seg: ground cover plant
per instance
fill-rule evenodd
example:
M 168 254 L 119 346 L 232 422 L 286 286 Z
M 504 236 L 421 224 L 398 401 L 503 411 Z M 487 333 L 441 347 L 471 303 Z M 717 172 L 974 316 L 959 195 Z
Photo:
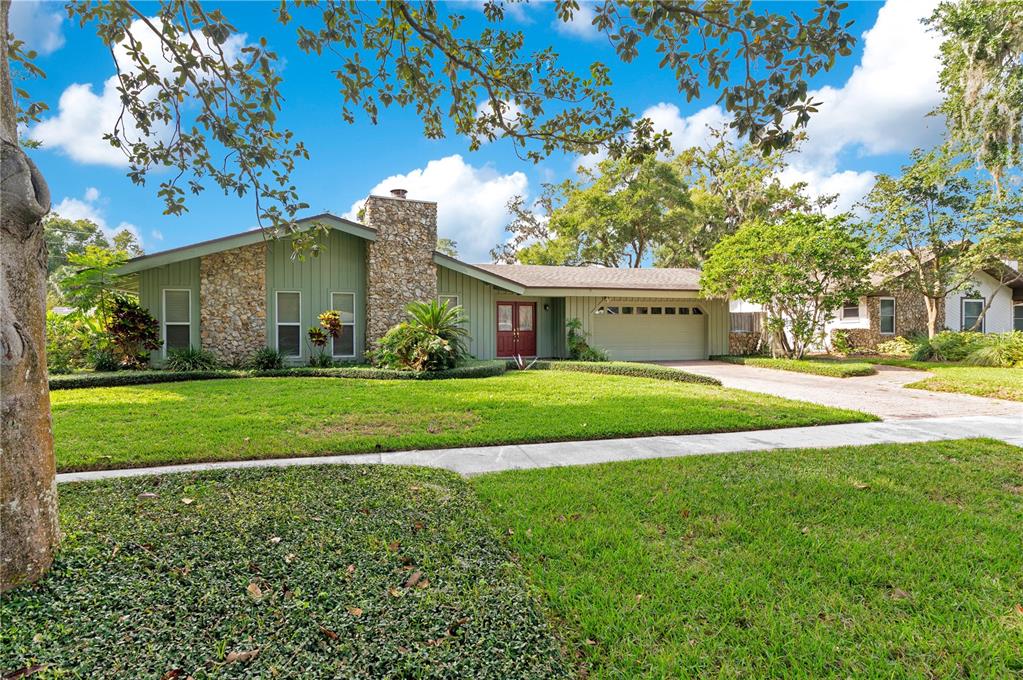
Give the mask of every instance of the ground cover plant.
M 862 361 L 838 361 L 830 359 L 792 359 L 750 356 L 719 356 L 714 358 L 721 361 L 758 367 L 790 371 L 826 376 L 843 378 L 870 375 L 876 373 L 876 369 L 870 363 Z
M 330 380 L 306 378 L 256 378 L 55 391 L 51 394 L 57 459 L 60 470 L 142 466 L 156 464 L 424 448 L 664 434 L 744 430 L 874 420 L 865 414 L 715 386 L 612 375 L 530 370 L 474 380 L 395 381 L 383 380 Z
M 205 678 L 209 677 L 396 678 L 564 678 L 564 662 L 544 615 L 527 591 L 523 578 L 483 516 L 472 491 L 459 477 L 444 471 L 380 466 L 228 471 L 61 485 L 60 508 L 64 539 L 50 574 L 39 583 L 7 593 L 0 602 L 0 672 L 6 679 L 24 668 L 42 671 L 37 677 Z
M 1013 368 L 973 366 L 954 363 L 927 362 L 886 358 L 863 358 L 872 363 L 897 366 L 930 372 L 934 376 L 904 385 L 908 388 L 921 389 L 934 391 L 963 393 L 977 396 L 1017 401 L 1023 401 L 1023 368 Z
M 541 592 L 584 676 L 592 678 L 747 677 L 1011 677 L 1023 667 L 1023 544 L 1018 533 L 1023 509 L 1023 474 L 1019 449 L 994 441 L 969 441 L 704 456 L 485 475 L 472 480 L 492 518 Z

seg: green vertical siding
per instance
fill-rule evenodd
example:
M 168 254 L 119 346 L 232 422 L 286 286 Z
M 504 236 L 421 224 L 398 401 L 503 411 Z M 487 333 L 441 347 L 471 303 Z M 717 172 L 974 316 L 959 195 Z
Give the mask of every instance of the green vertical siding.
M 266 337 L 268 346 L 276 347 L 276 291 L 297 291 L 301 293 L 302 355 L 295 363 L 305 363 L 308 359 L 310 349 L 306 341 L 305 329 L 318 324 L 318 317 L 321 312 L 330 309 L 332 292 L 355 292 L 355 342 L 356 360 L 360 360 L 365 350 L 366 242 L 361 238 L 335 230 L 320 238 L 321 254 L 317 257 L 308 256 L 303 260 L 292 260 L 290 243 L 280 240 L 270 242 L 267 251 L 267 303 L 268 317 Z
M 537 355 L 543 357 L 557 356 L 557 337 L 559 333 L 563 334 L 563 316 L 558 305 L 559 298 L 519 296 L 496 288 L 489 284 L 438 265 L 438 295 L 457 295 L 467 319 L 471 337 L 470 352 L 479 359 L 493 359 L 496 355 L 496 302 L 501 301 L 536 301 L 537 311 Z
M 139 272 L 139 303 L 161 322 L 161 338 L 163 334 L 163 310 L 162 305 L 163 289 L 187 289 L 191 291 L 190 302 L 190 344 L 196 348 L 200 348 L 200 261 L 198 257 Z M 162 363 L 164 355 L 163 349 L 151 353 L 151 361 L 156 364 Z

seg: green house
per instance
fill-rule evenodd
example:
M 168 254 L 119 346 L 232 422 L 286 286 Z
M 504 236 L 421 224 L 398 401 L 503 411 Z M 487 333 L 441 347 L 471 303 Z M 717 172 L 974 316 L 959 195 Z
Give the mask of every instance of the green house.
M 623 360 L 694 360 L 728 352 L 729 312 L 727 300 L 700 297 L 698 269 L 615 268 L 482 264 L 469 264 L 436 251 L 436 203 L 409 199 L 398 189 L 389 196 L 369 196 L 362 224 L 324 213 L 301 220 L 301 225 L 318 228 L 318 256 L 294 257 L 290 240 L 268 238 L 260 229 L 134 258 L 120 270 L 136 285 L 141 303 L 160 321 L 163 346 L 152 357 L 158 365 L 172 348 L 202 347 L 228 362 L 239 362 L 264 346 L 280 349 L 295 364 L 308 362 L 311 350 L 306 333 L 324 310 L 339 310 L 345 328 L 327 349 L 337 361 L 362 361 L 365 351 L 391 327 L 406 318 L 405 308 L 411 301 L 435 299 L 461 305 L 468 320 L 473 355 L 482 359 L 510 357 L 565 357 L 567 320 L 579 319 L 592 344 L 606 350 L 611 358 Z

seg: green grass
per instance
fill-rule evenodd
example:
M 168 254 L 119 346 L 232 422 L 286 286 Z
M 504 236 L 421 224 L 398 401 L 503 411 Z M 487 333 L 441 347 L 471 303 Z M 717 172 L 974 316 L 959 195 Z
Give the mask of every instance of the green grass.
M 186 474 L 60 486 L 60 514 L 65 538 L 51 573 L 40 584 L 6 593 L 0 602 L 0 676 L 38 665 L 48 671 L 32 677 L 210 678 L 215 677 L 346 678 L 545 678 L 566 676 L 561 652 L 541 609 L 482 513 L 472 490 L 457 476 L 441 471 L 377 466 L 314 468 Z M 259 651 L 254 659 L 229 661 L 231 654 Z M 417 584 L 405 587 L 414 573 L 422 575 Z M 138 498 L 140 493 L 157 493 L 158 498 Z
M 526 371 L 478 380 L 403 381 L 333 380 L 310 378 L 258 378 L 59 391 L 51 394 L 57 463 L 60 470 L 126 467 L 173 463 L 560 440 L 660 434 L 729 431 L 873 420 L 869 415 L 713 386 L 627 377 L 555 371 Z
M 970 366 L 959 364 L 890 359 L 866 359 L 872 362 L 898 366 L 931 372 L 935 376 L 909 384 L 905 387 L 945 392 L 955 392 L 985 397 L 1017 401 L 1023 401 L 1023 369 L 1017 368 Z
M 561 634 L 589 677 L 1010 677 L 1023 673 L 1023 450 L 989 440 L 929 444 L 722 455 L 495 474 L 473 480 L 482 500 L 562 627 Z
M 795 359 L 760 357 L 734 356 L 713 357 L 717 360 L 757 367 L 805 373 L 833 377 L 844 378 L 876 374 L 875 368 L 870 363 L 858 361 L 839 361 L 828 359 Z

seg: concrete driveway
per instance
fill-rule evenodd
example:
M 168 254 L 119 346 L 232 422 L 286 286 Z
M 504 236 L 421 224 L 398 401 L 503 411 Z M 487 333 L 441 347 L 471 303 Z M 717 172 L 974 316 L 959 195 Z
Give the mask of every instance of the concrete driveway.
M 831 406 L 867 412 L 888 420 L 961 416 L 1014 416 L 1019 418 L 1023 431 L 1023 403 L 958 394 L 906 388 L 902 385 L 926 379 L 931 373 L 891 366 L 876 366 L 878 373 L 871 376 L 836 378 L 754 367 L 717 361 L 662 362 L 668 366 L 719 379 L 724 386 Z

